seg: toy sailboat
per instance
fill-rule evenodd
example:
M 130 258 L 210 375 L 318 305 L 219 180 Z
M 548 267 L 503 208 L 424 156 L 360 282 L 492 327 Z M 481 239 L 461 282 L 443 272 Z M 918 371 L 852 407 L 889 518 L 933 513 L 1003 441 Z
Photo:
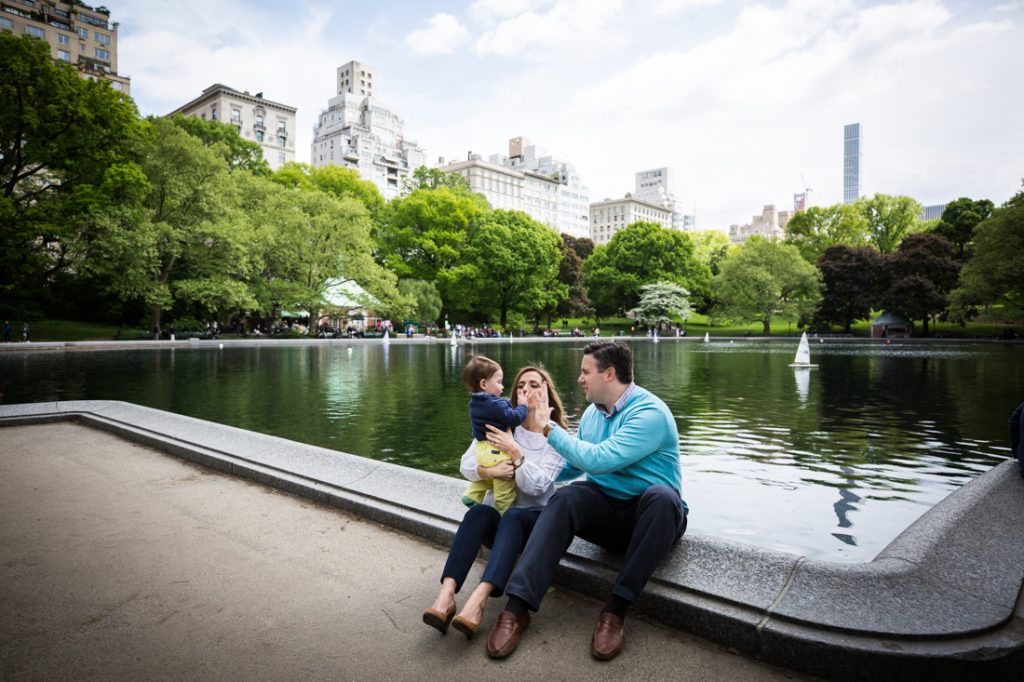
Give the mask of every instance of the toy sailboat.
M 788 366 L 798 368 L 811 368 L 818 366 L 810 362 L 810 356 L 809 345 L 806 333 L 805 331 L 801 337 L 794 361 Z

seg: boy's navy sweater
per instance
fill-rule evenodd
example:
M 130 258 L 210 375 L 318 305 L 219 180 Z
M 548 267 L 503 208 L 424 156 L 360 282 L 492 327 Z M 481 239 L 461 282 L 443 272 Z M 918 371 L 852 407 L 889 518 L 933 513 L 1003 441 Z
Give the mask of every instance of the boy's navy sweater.
M 470 415 L 474 439 L 483 441 L 487 439 L 487 432 L 486 425 L 491 424 L 503 430 L 521 425 L 526 419 L 528 412 L 528 407 L 524 404 L 513 409 L 509 400 L 498 396 L 494 396 L 485 392 L 471 393 L 470 408 Z

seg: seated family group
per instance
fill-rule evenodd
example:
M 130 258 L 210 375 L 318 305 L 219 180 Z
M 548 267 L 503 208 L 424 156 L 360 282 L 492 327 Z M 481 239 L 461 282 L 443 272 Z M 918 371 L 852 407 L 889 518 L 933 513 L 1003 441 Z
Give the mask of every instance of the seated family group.
M 585 346 L 578 381 L 590 405 L 582 414 L 575 437 L 568 432 L 562 403 L 550 376 L 542 367 L 522 367 L 513 382 L 511 400 L 503 398 L 503 369 L 494 361 L 479 355 L 468 361 L 462 380 L 471 394 L 470 409 L 474 441 L 462 458 L 460 470 L 471 483 L 462 500 L 469 508 L 457 531 L 441 576 L 441 588 L 433 605 L 423 613 L 424 622 L 445 634 L 450 626 L 472 639 L 480 626 L 488 598 L 506 595 L 508 600 L 489 633 L 486 650 L 492 658 L 505 658 L 514 651 L 555 576 L 558 563 L 576 536 L 623 555 L 622 566 L 609 599 L 598 616 L 590 651 L 596 659 L 609 660 L 618 655 L 625 642 L 624 625 L 627 609 L 634 604 L 658 564 L 686 530 L 688 509 L 680 494 L 681 479 L 677 427 L 666 403 L 633 382 L 632 351 L 622 342 L 606 341 Z M 458 611 L 456 598 L 482 545 L 491 548 L 481 581 Z M 573 480 L 585 474 L 585 479 L 556 488 L 555 483 Z

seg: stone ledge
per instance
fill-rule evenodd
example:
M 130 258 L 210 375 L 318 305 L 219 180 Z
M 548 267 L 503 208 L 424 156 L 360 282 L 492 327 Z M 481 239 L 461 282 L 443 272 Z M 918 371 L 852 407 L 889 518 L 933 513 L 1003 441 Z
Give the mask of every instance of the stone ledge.
M 936 679 L 955 679 L 980 673 L 998 679 L 1024 679 L 1024 609 L 1019 598 L 1024 575 L 1024 483 L 1013 460 L 992 469 L 947 497 L 901 534 L 872 561 L 858 565 L 823 562 L 689 532 L 658 569 L 637 608 L 658 620 L 771 662 L 817 674 L 846 679 L 911 679 L 927 675 Z M 458 501 L 464 485 L 458 480 L 127 403 L 112 401 L 74 401 L 0 406 L 0 426 L 74 420 L 215 469 L 261 482 L 321 503 L 333 505 L 439 544 L 449 544 L 465 508 Z M 563 561 L 557 582 L 562 585 L 603 599 L 617 575 L 618 557 L 583 541 L 575 541 Z

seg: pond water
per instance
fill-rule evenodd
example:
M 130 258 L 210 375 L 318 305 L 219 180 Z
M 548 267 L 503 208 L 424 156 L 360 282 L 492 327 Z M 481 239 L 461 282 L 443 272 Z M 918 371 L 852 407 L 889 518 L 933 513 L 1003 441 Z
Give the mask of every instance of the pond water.
M 811 344 L 815 370 L 790 369 L 797 341 L 664 341 L 633 341 L 637 381 L 664 399 L 678 420 L 684 495 L 692 511 L 688 530 L 832 561 L 868 561 L 927 509 L 974 476 L 1009 457 L 1007 417 L 1024 395 L 1024 346 L 958 343 L 884 345 L 850 341 Z M 471 439 L 466 395 L 460 381 L 461 369 L 472 352 L 486 354 L 503 364 L 508 385 L 520 365 L 540 362 L 552 372 L 573 426 L 586 405 L 576 381 L 583 342 L 477 342 L 452 350 L 447 345 L 332 342 L 306 346 L 257 345 L 219 349 L 213 343 L 187 349 L 0 353 L 0 393 L 6 403 L 85 399 L 122 400 L 451 476 L 458 476 L 458 459 Z

